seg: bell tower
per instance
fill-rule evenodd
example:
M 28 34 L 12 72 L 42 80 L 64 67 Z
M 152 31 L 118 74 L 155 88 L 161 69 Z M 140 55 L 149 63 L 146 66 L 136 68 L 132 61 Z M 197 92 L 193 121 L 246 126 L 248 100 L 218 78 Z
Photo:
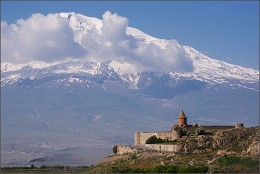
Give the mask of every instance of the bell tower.
M 184 110 L 182 110 L 178 117 L 178 124 L 180 127 L 187 126 L 187 118 L 184 112 L 182 111 Z

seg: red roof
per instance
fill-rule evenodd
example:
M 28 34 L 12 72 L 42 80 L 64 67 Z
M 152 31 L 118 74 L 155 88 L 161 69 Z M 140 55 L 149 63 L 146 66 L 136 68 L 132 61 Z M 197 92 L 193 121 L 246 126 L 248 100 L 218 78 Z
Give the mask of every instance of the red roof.
M 184 112 L 182 111 L 184 110 L 182 110 L 178 117 L 178 119 L 180 119 L 187 118 Z

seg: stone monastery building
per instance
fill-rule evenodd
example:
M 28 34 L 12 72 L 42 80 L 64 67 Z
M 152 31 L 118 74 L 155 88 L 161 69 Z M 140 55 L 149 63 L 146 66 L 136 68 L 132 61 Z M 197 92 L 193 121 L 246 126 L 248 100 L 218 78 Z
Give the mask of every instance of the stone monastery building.
M 187 118 L 184 112 L 182 110 L 178 117 L 178 125 L 173 125 L 172 129 L 170 131 L 162 132 L 135 132 L 134 137 L 134 145 L 137 145 L 146 144 L 146 140 L 152 136 L 154 135 L 158 138 L 164 139 L 173 140 L 180 138 L 179 132 L 175 130 L 176 127 L 180 127 L 183 128 L 188 126 L 187 123 Z
M 186 141 L 186 140 L 191 134 L 195 134 L 197 130 L 198 129 L 202 129 L 208 132 L 208 133 L 213 132 L 217 130 L 222 130 L 234 128 L 240 128 L 244 126 L 242 122 L 233 126 L 215 125 L 206 125 L 202 127 L 200 126 L 196 123 L 192 125 L 188 125 L 187 117 L 183 111 L 181 111 L 178 117 L 178 124 L 174 124 L 171 129 L 170 131 L 162 132 L 135 132 L 134 135 L 134 146 L 120 145 L 115 146 L 117 150 L 117 154 L 135 153 L 136 152 L 140 149 L 147 149 L 160 151 L 171 152 L 179 152 L 180 150 L 180 145 L 178 144 L 164 144 L 160 143 L 154 144 L 147 144 L 146 141 L 149 137 L 155 136 L 162 139 L 167 140 L 173 141 L 174 140 L 178 140 Z M 182 133 L 185 129 L 186 133 Z
M 187 118 L 183 110 L 182 110 L 179 115 L 178 118 L 178 123 L 177 125 L 173 125 L 170 131 L 162 132 L 135 132 L 134 135 L 134 145 L 142 145 L 146 144 L 146 140 L 152 136 L 154 136 L 154 134 L 157 138 L 166 139 L 170 140 L 170 141 L 182 138 L 180 134 L 180 128 L 184 128 L 188 130 L 189 131 L 193 132 L 199 127 L 197 123 L 196 123 L 192 125 L 188 125 Z M 212 130 L 210 129 L 219 130 L 228 129 L 238 127 L 243 127 L 243 124 L 238 124 L 234 126 L 204 126 L 202 127 L 206 130 Z

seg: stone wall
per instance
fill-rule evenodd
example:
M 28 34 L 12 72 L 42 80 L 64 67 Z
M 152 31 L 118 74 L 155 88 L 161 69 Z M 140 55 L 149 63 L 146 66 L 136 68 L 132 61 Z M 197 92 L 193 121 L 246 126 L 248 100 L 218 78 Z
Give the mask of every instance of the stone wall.
M 196 129 L 201 128 L 202 128 L 206 131 L 210 132 L 214 131 L 223 130 L 235 128 L 235 126 L 223 126 L 219 125 L 205 126 L 202 125 L 198 127 L 193 127 L 192 125 L 188 125 L 187 129 L 186 127 L 187 131 L 189 131 L 191 133 L 195 133 Z
M 134 145 L 145 144 L 147 139 L 152 136 L 156 134 L 154 132 L 150 133 L 149 131 L 149 133 L 143 132 L 135 132 L 134 137 Z
M 167 132 L 157 132 L 156 135 L 158 138 L 166 139 L 170 140 L 174 140 L 179 138 L 179 135 L 177 131 L 171 131 Z
M 117 153 L 115 153 L 121 155 L 125 154 L 136 153 L 139 151 L 148 150 L 164 152 L 179 152 L 180 148 L 180 146 L 176 144 L 145 144 L 141 145 L 132 146 L 124 145 L 117 145 Z
M 146 140 L 150 137 L 154 135 L 158 138 L 166 139 L 170 140 L 174 140 L 178 138 L 179 138 L 179 136 L 178 132 L 174 131 L 171 131 L 167 132 L 135 132 L 134 137 L 134 145 L 145 144 L 146 144 Z
M 206 131 L 209 130 L 223 130 L 235 128 L 235 126 L 220 126 L 216 125 L 208 126 L 202 126 L 204 125 L 200 126 L 206 130 Z
M 235 123 L 235 128 L 240 128 L 244 127 L 244 124 L 242 123 L 237 123 L 236 125 Z
M 117 145 L 117 153 L 115 154 L 122 154 L 120 155 L 125 154 L 138 152 L 136 151 L 138 150 L 133 147 L 124 145 Z
M 143 145 L 146 149 L 147 148 L 154 150 L 157 150 L 163 152 L 179 152 L 179 145 L 175 144 L 147 144 Z

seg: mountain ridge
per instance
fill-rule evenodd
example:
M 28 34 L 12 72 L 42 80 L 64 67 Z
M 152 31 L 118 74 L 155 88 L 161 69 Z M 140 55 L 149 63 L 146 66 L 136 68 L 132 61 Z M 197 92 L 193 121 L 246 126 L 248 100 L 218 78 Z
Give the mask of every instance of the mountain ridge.
M 257 85 L 259 81 L 259 72 L 250 68 L 245 68 L 240 66 L 227 63 L 219 60 L 213 59 L 203 54 L 189 46 L 183 46 L 177 43 L 177 46 L 183 50 L 186 56 L 191 60 L 193 69 L 192 71 L 179 71 L 174 69 L 162 73 L 168 74 L 173 78 L 177 79 L 182 78 L 198 80 L 210 84 L 228 84 L 232 86 L 242 87 L 259 91 L 259 85 Z M 58 61 L 49 63 L 45 62 L 37 61 L 21 64 L 15 64 L 4 62 L 2 62 L 1 67 L 2 76 L 1 81 L 4 85 L 8 81 L 14 81 L 20 78 L 32 78 L 34 77 L 21 76 L 18 72 L 22 71 L 21 74 L 31 74 L 26 72 L 26 68 L 30 67 L 36 71 L 33 75 L 38 76 L 43 73 L 47 75 L 48 71 L 55 73 L 65 73 L 69 74 L 74 73 L 78 73 L 96 75 L 100 73 L 98 69 L 105 64 L 110 71 L 114 71 L 124 81 L 126 81 L 136 88 L 140 74 L 145 71 L 138 71 L 137 65 L 127 62 L 120 62 L 116 60 L 102 61 L 97 61 L 82 59 L 67 59 L 69 60 Z M 84 46 L 84 43 L 81 42 L 83 37 L 91 30 L 95 30 L 98 34 L 102 35 L 102 29 L 103 25 L 100 19 L 89 17 L 71 12 L 72 13 L 60 13 L 59 15 L 66 20 L 68 20 L 69 25 L 73 30 L 75 34 L 75 41 Z M 148 44 L 146 43 L 157 45 L 161 49 L 165 49 L 169 44 L 169 40 L 155 38 L 135 28 L 127 27 L 126 34 L 134 37 L 138 40 L 142 40 L 143 44 Z M 254 84 L 255 87 L 244 85 L 244 83 Z

